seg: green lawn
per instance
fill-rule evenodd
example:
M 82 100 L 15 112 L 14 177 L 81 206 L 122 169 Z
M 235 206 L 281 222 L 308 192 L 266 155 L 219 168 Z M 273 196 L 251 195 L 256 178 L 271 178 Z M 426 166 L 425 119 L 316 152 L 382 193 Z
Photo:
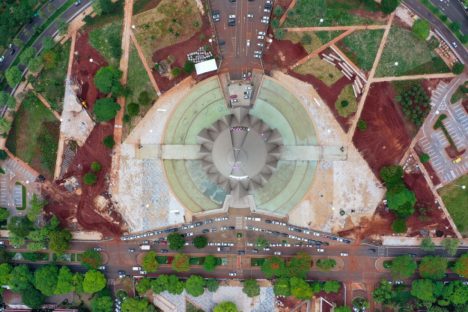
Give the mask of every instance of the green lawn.
M 438 190 L 445 204 L 447 209 L 451 215 L 458 229 L 462 233 L 463 237 L 468 235 L 468 214 L 466 211 L 466 204 L 468 201 L 468 189 L 464 189 L 460 186 L 464 185 L 468 188 L 468 175 L 466 175 Z
M 129 56 L 128 77 L 127 87 L 131 90 L 131 94 L 127 98 L 128 103 L 134 102 L 138 103 L 138 98 L 141 92 L 145 91 L 149 94 L 152 99 L 156 99 L 157 95 L 151 83 L 143 64 L 140 59 L 136 49 L 132 44 Z
M 36 81 L 33 82 L 33 86 L 37 92 L 42 94 L 46 98 L 53 109 L 59 112 L 62 111 L 65 86 L 64 85 L 67 72 L 70 48 L 70 42 L 68 41 L 63 45 L 58 45 L 52 49 L 56 56 L 56 65 L 47 69 L 44 68 L 39 74 Z
M 107 60 L 109 64 L 118 67 L 119 65 L 120 59 L 122 51 L 121 52 L 122 26 L 122 19 L 117 19 L 112 22 L 99 27 L 95 27 L 90 33 L 89 40 L 92 46 L 101 53 L 102 56 Z
M 335 104 L 335 108 L 337 109 L 339 115 L 346 118 L 347 117 L 356 112 L 357 108 L 357 103 L 352 86 L 353 85 L 346 85 L 348 86 L 344 87 L 339 96 Z
M 364 71 L 369 71 L 371 70 L 384 30 L 364 30 L 362 31 L 354 32 L 340 41 L 340 45 L 339 46 L 348 58 Z
M 464 100 L 468 98 L 468 82 L 466 82 L 463 86 L 463 84 L 459 86 L 459 87 L 454 93 L 451 98 L 451 103 L 453 104 L 457 103 L 460 99 L 463 99 Z
M 54 170 L 58 144 L 59 130 L 60 125 L 58 120 L 54 116 L 33 94 L 28 94 L 16 114 L 6 145 L 11 152 L 29 164 L 34 168 L 46 176 L 51 177 Z
M 331 86 L 344 75 L 334 66 L 330 64 L 316 56 L 310 59 L 305 63 L 300 65 L 293 70 L 298 73 L 303 75 L 310 74 L 323 81 L 327 86 Z
M 353 14 L 351 11 L 358 9 L 368 11 L 376 11 L 378 7 L 374 1 L 348 0 L 298 0 L 294 9 L 289 13 L 284 25 L 286 27 L 326 26 L 372 24 L 376 24 L 376 21 Z M 324 19 L 322 23 L 320 23 L 320 18 Z
M 445 64 L 440 57 L 437 56 L 433 50 L 429 47 L 427 42 L 419 39 L 409 30 L 395 26 L 391 28 L 376 74 L 377 77 L 394 76 L 421 74 L 438 73 L 451 72 Z
M 330 41 L 337 36 L 343 32 L 339 31 L 333 31 L 329 32 L 325 31 L 318 32 L 285 32 L 284 40 L 289 40 L 294 43 L 301 43 L 301 44 L 307 52 L 307 53 L 311 53 L 315 50 L 319 48 L 324 44 Z M 304 36 L 310 36 L 310 41 L 304 40 Z

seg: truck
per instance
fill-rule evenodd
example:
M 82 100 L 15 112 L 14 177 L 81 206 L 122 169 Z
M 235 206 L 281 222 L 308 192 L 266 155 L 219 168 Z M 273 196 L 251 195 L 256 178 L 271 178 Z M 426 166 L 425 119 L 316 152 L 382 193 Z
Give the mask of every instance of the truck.
M 148 245 L 140 245 L 140 249 L 143 250 L 150 250 L 150 247 L 152 246 Z

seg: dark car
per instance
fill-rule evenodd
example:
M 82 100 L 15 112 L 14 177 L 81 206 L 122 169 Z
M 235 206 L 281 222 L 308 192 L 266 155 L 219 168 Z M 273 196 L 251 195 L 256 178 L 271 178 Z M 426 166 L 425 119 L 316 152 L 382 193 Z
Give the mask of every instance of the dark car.
M 270 220 L 265 220 L 265 223 L 270 224 L 273 222 Z
M 210 232 L 210 230 L 208 229 L 203 229 L 202 232 L 203 233 L 205 234 Z
M 212 13 L 212 17 L 214 22 L 219 22 L 220 20 L 220 12 L 218 10 L 214 10 Z
M 238 255 L 245 255 L 245 250 L 238 250 Z
M 168 253 L 169 252 L 168 249 L 161 249 L 161 253 Z
M 225 40 L 220 39 L 219 41 L 219 45 L 221 46 L 225 45 Z

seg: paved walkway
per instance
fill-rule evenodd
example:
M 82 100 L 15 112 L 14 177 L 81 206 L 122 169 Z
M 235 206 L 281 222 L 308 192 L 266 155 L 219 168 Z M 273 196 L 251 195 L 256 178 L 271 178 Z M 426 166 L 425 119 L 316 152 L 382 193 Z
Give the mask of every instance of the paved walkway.
M 50 104 L 49 103 L 46 98 L 44 98 L 41 94 L 36 92 L 33 90 L 35 94 L 40 101 L 46 108 L 50 110 L 53 115 L 54 115 L 56 119 L 60 121 L 61 119 L 60 115 L 54 110 L 52 109 Z
M 452 73 L 435 73 L 437 74 L 433 74 L 411 75 L 402 76 L 380 77 L 374 78 L 373 77 L 372 82 L 396 81 L 407 80 L 412 80 L 431 79 L 435 79 L 452 78 L 456 77 L 456 75 Z
M 292 0 L 286 11 L 284 13 L 280 19 L 279 23 L 280 27 L 285 21 L 290 10 L 292 10 L 296 4 L 297 1 L 296 0 Z
M 364 107 L 365 101 L 366 99 L 375 75 L 375 73 L 381 58 L 391 28 L 395 13 L 392 13 L 385 27 L 384 35 L 383 36 L 371 70 L 368 77 L 368 83 L 364 85 L 364 90 L 359 103 L 358 108 L 351 126 L 347 133 L 348 137 L 348 142 L 351 142 L 359 119 Z
M 134 35 L 133 32 L 130 33 L 131 39 L 138 53 L 140 59 L 146 71 L 150 81 L 158 96 L 160 96 L 161 92 L 155 80 L 150 67 L 149 66 L 145 57 L 142 49 Z
M 295 32 L 316 31 L 336 31 L 357 30 L 371 30 L 386 29 L 386 25 L 356 25 L 352 26 L 324 26 L 302 27 L 296 27 L 284 28 L 285 31 L 290 32 Z
M 289 68 L 293 69 L 298 66 L 305 63 L 312 58 L 316 56 L 321 52 L 334 44 L 350 34 L 356 29 L 353 29 L 355 28 L 349 29 L 332 40 L 323 45 L 319 48 L 315 50 L 311 53 L 305 57 L 300 60 L 296 63 Z

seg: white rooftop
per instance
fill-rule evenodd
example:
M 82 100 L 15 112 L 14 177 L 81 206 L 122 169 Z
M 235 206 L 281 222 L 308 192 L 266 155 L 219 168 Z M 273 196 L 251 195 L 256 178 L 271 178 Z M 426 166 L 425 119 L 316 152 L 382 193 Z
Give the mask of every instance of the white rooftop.
M 197 75 L 199 75 L 213 71 L 217 70 L 217 66 L 216 61 L 215 59 L 211 59 L 206 61 L 205 61 L 195 64 L 195 67 Z

